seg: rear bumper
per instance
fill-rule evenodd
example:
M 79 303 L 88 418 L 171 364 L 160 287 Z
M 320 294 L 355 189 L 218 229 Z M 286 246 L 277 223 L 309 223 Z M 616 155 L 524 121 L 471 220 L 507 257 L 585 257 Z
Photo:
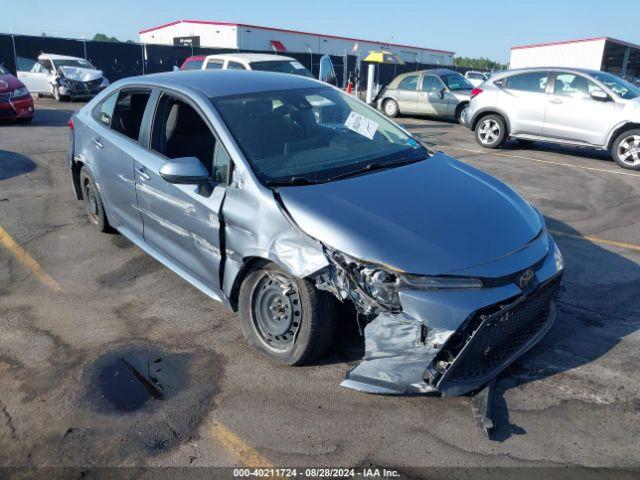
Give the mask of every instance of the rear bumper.
M 0 120 L 11 120 L 31 118 L 35 115 L 34 103 L 32 98 L 29 94 L 28 96 L 15 99 L 11 99 L 5 103 L 0 103 Z

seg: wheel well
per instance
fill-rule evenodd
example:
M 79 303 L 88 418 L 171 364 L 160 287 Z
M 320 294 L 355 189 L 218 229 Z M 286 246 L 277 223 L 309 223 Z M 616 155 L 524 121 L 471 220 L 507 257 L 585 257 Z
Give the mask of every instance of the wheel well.
M 464 108 L 469 105 L 469 102 L 467 101 L 463 101 L 465 102 L 461 102 L 456 108 L 455 113 L 455 117 L 457 118 L 462 110 Z
M 236 275 L 234 281 L 229 298 L 231 307 L 234 312 L 238 312 L 238 304 L 240 288 L 247 275 L 253 270 L 269 263 L 271 263 L 270 261 L 260 257 L 248 257 L 243 259 L 243 263 L 240 269 Z
M 476 115 L 476 117 L 472 120 L 471 129 L 473 131 L 475 131 L 477 125 L 481 119 L 488 115 L 496 115 L 501 117 L 505 123 L 507 127 L 507 131 L 510 131 L 510 125 L 508 120 L 501 112 L 490 110 L 486 110 L 488 111 L 483 111 Z
M 609 149 L 613 148 L 613 144 L 618 136 L 625 131 L 633 129 L 640 128 L 640 124 L 634 123 L 629 122 L 622 125 L 613 131 L 608 142 L 607 147 Z

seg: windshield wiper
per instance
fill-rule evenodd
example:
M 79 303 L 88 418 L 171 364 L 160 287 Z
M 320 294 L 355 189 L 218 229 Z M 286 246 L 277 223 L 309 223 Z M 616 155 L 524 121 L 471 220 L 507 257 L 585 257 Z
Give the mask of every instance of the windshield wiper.
M 330 177 L 325 181 L 330 181 L 347 178 L 374 171 L 388 169 L 407 164 L 414 163 L 424 160 L 426 157 L 413 157 L 409 158 L 405 158 L 394 162 L 385 163 L 371 162 L 367 164 L 362 168 L 346 172 Z
M 304 185 L 314 185 L 320 183 L 320 182 L 312 180 L 306 177 L 300 176 L 293 176 L 287 179 L 270 179 L 265 181 L 266 185 L 275 186 Z

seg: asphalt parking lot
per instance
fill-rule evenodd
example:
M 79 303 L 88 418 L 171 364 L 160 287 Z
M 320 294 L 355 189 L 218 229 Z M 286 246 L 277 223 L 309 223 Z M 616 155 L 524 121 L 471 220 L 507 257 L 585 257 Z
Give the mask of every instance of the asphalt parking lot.
M 446 153 L 500 178 L 542 210 L 565 255 L 566 269 L 557 322 L 545 339 L 501 376 L 497 385 L 495 441 L 484 439 L 475 427 L 468 398 L 370 396 L 339 387 L 345 372 L 355 363 L 362 348 L 347 316 L 329 355 L 317 365 L 294 368 L 271 364 L 246 346 L 235 314 L 206 297 L 117 234 L 99 234 L 86 219 L 82 204 L 73 198 L 66 167 L 67 119 L 80 104 L 39 100 L 37 117 L 31 125 L 0 125 L 0 464 L 18 466 L 62 465 L 299 466 L 393 466 L 404 472 L 418 466 L 549 466 L 640 467 L 640 294 L 640 173 L 619 169 L 605 153 L 535 144 L 525 148 L 512 141 L 498 151 L 481 150 L 468 130 L 458 124 L 405 117 L 398 121 Z M 151 353 L 163 367 L 172 391 L 165 398 L 121 397 L 127 386 L 108 382 L 124 358 L 131 362 Z

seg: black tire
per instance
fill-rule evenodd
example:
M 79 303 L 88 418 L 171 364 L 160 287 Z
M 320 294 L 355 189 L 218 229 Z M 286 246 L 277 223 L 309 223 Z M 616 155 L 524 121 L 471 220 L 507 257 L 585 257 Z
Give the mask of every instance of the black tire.
M 633 170 L 640 170 L 640 129 L 631 129 L 623 132 L 617 136 L 613 143 L 611 153 L 613 160 L 622 168 Z
M 260 264 L 248 273 L 240 287 L 239 298 L 239 312 L 241 328 L 247 341 L 253 348 L 279 363 L 290 365 L 300 365 L 308 363 L 322 356 L 333 341 L 336 320 L 335 303 L 328 293 L 317 290 L 310 281 L 293 277 L 273 264 Z M 260 323 L 266 303 L 272 298 L 278 299 L 279 294 L 285 303 L 270 302 L 269 315 L 282 316 L 279 320 L 274 317 L 265 320 L 271 325 L 275 325 L 269 334 L 265 334 L 264 323 Z M 281 326 L 286 330 L 291 329 L 283 336 L 272 335 Z M 278 313 L 272 310 L 274 303 L 279 307 L 284 306 Z M 283 320 L 282 324 L 276 323 Z
M 467 103 L 463 103 L 459 105 L 458 105 L 455 112 L 455 118 L 458 123 L 464 126 L 464 123 L 462 119 L 462 115 L 464 111 L 468 108 L 469 104 Z
M 80 182 L 83 200 L 84 200 L 86 211 L 90 222 L 97 227 L 100 232 L 106 233 L 112 231 L 105 213 L 103 204 L 99 193 L 95 185 L 94 179 L 86 166 L 82 166 L 80 173 Z
M 495 114 L 488 114 L 479 119 L 476 125 L 475 132 L 476 141 L 483 147 L 493 149 L 500 148 L 505 142 L 508 136 L 507 133 L 506 122 L 502 116 Z
M 396 101 L 392 99 L 388 99 L 384 101 L 382 105 L 382 109 L 385 115 L 392 118 L 398 116 L 400 112 L 399 107 Z

